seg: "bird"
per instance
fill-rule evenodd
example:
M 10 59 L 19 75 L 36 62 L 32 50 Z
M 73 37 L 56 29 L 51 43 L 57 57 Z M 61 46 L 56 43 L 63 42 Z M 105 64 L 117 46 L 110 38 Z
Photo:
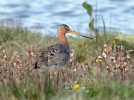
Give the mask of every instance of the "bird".
M 56 69 L 60 69 L 64 67 L 70 59 L 70 49 L 68 41 L 66 37 L 66 33 L 70 33 L 80 36 L 87 38 L 92 39 L 92 38 L 81 34 L 72 30 L 65 24 L 61 24 L 58 28 L 57 30 L 58 40 L 59 38 L 59 43 L 54 44 L 50 46 L 49 46 L 43 50 L 39 56 L 34 64 L 34 68 L 37 69 L 39 68 L 42 69 L 49 71 Z
M 92 38 L 81 34 L 72 30 L 65 24 L 61 24 L 61 26 L 60 24 L 57 30 L 57 33 L 59 41 L 59 43 L 54 44 L 50 46 L 49 46 L 43 50 L 37 59 L 34 64 L 34 68 L 37 69 L 47 70 L 49 72 L 53 70 L 58 69 L 58 70 L 63 68 L 67 64 L 70 59 L 70 49 L 68 41 L 66 37 L 66 33 L 70 33 L 74 34 L 78 36 L 81 36 L 87 38 L 92 39 Z M 58 72 L 58 76 L 59 78 L 59 74 Z

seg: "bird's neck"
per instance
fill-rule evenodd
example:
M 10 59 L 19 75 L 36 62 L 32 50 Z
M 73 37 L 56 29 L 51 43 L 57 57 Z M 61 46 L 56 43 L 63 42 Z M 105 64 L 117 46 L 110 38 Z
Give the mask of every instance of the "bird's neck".
M 65 34 L 61 33 L 58 33 L 59 42 L 63 43 L 68 45 L 68 41 Z

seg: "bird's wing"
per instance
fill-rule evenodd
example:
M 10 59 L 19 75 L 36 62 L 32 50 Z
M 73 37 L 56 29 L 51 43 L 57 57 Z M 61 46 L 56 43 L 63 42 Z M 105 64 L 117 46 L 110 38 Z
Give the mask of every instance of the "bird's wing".
M 45 66 L 58 65 L 62 63 L 64 63 L 63 60 L 64 58 L 65 60 L 68 55 L 69 57 L 69 53 L 68 50 L 70 49 L 67 50 L 64 45 L 60 44 L 56 44 L 54 45 L 47 47 L 49 48 L 44 49 L 44 50 L 40 55 L 37 62 L 37 66 L 43 66 L 44 65 Z

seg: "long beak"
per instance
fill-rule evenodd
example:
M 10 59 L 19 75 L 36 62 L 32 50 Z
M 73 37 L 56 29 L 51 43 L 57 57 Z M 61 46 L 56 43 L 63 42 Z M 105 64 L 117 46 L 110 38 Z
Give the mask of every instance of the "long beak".
M 78 36 L 81 36 L 87 38 L 92 39 L 92 38 L 81 34 L 70 29 L 69 32 L 70 33 L 74 34 Z

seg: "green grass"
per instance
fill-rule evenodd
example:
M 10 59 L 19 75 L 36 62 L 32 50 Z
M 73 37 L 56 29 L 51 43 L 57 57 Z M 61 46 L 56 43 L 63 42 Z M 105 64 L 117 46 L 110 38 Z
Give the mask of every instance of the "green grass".
M 58 99 L 61 100 L 67 100 L 69 98 L 72 100 L 88 100 L 86 99 L 95 100 L 101 99 L 106 100 L 120 100 L 124 99 L 124 100 L 128 99 L 132 100 L 133 98 L 134 87 L 133 84 L 132 86 L 133 82 L 127 81 L 123 83 L 119 81 L 115 80 L 117 81 L 110 82 L 110 80 L 103 80 L 103 79 L 100 81 L 98 81 L 94 83 L 88 83 L 87 87 L 85 88 L 88 88 L 89 92 L 87 92 L 87 89 L 83 89 L 82 91 L 82 89 L 76 90 L 74 92 L 74 90 L 67 92 L 68 91 L 61 93 L 63 94 L 60 94 L 52 99 L 53 100 L 56 98 L 58 100 Z
M 51 82 L 50 84 L 47 77 L 47 73 L 42 72 L 32 69 L 32 65 L 40 52 L 45 48 L 50 45 L 58 42 L 57 35 L 50 36 L 52 35 L 42 35 L 40 34 L 19 26 L 15 27 L 15 26 L 10 27 L 1 25 L 0 28 L 0 70 L 0 100 L 7 100 L 9 99 L 14 100 L 71 100 L 88 100 L 86 99 L 95 100 L 133 100 L 134 96 L 134 88 L 133 84 L 134 78 L 133 69 L 129 66 L 133 66 L 133 53 L 124 53 L 128 50 L 133 50 L 134 39 L 134 35 L 130 35 L 122 34 L 114 35 L 117 33 L 111 33 L 107 34 L 107 39 L 104 37 L 103 33 L 99 34 L 97 42 L 95 39 L 91 40 L 79 37 L 68 37 L 68 42 L 69 40 L 71 50 L 74 49 L 74 57 L 73 62 L 69 62 L 65 68 L 63 73 L 60 73 L 60 83 L 58 87 L 58 91 L 57 92 L 56 79 L 56 71 L 51 73 Z M 116 54 L 117 59 L 116 60 L 117 64 L 114 64 L 112 60 L 110 60 L 113 53 Z M 101 59 L 97 57 L 102 54 L 106 48 L 107 58 L 102 57 Z M 80 87 L 75 90 L 72 88 L 75 84 L 75 81 L 77 81 Z M 117 68 L 118 65 L 123 66 L 124 63 L 127 63 L 124 70 L 122 67 Z M 107 42 L 108 46 L 104 47 L 105 41 L 103 40 L 107 40 Z M 125 60 L 119 61 L 118 57 L 119 58 L 123 58 L 123 56 Z M 113 46 L 114 50 L 110 49 L 111 45 Z M 131 59 L 127 58 L 127 55 L 130 55 Z M 120 50 L 122 45 L 124 51 Z M 125 71 L 127 67 L 130 71 Z M 111 68 L 114 66 L 116 67 L 116 69 Z M 117 47 L 117 45 L 121 47 Z

